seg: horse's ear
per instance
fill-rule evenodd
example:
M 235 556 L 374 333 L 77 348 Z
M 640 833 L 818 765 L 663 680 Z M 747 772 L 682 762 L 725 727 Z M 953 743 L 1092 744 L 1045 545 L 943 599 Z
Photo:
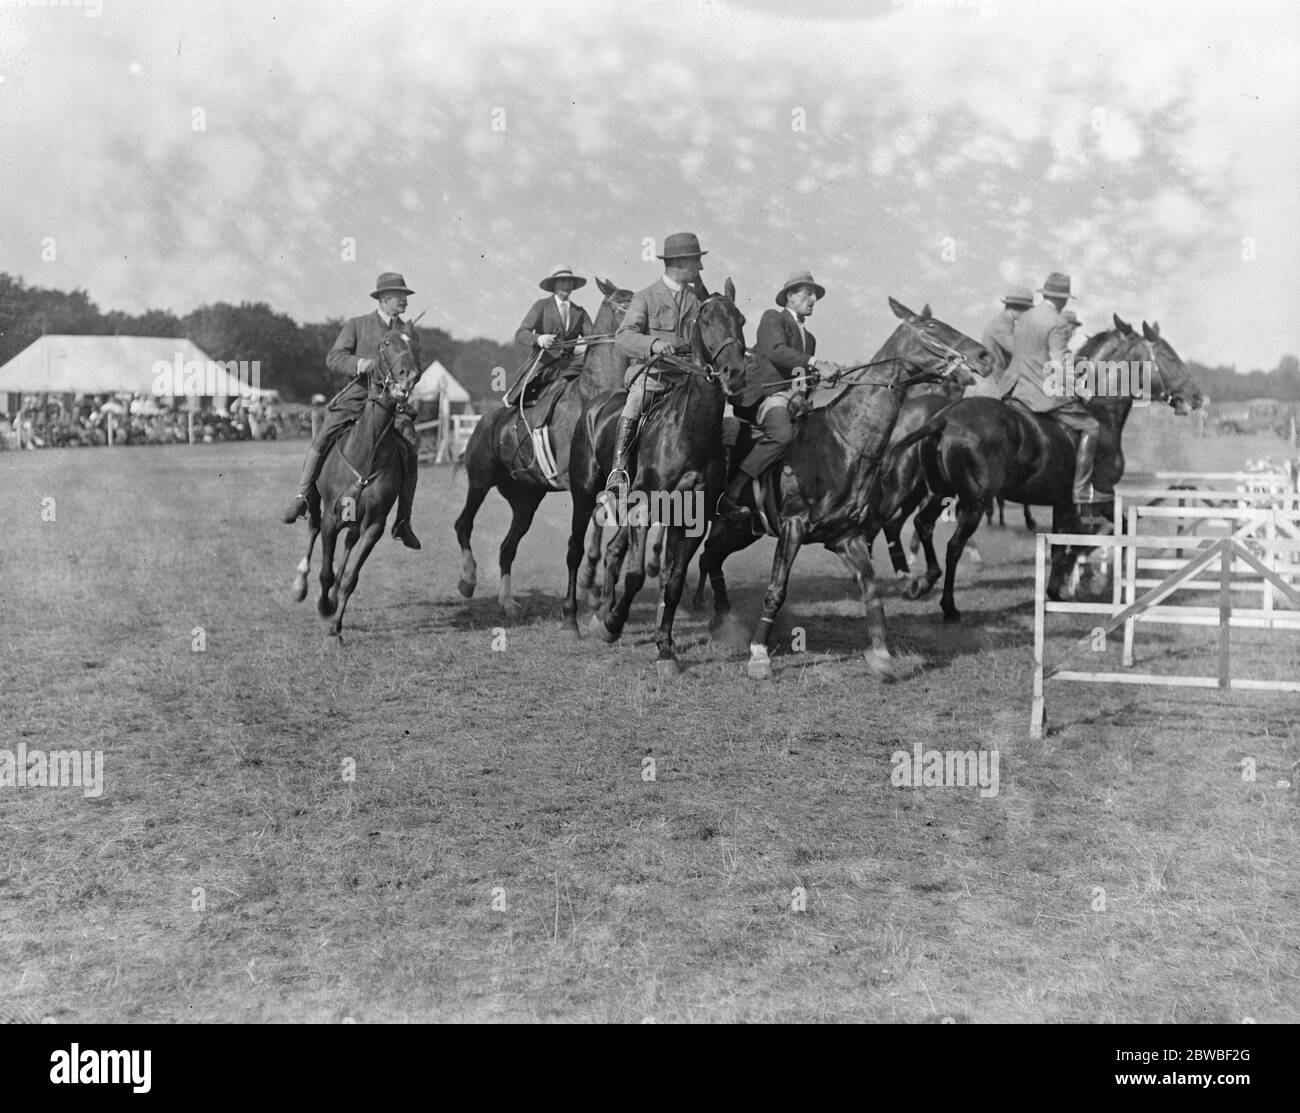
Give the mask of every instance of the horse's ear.
M 1158 331 L 1153 330 L 1151 326 L 1144 320 L 1142 324 L 1143 337 L 1149 341 L 1153 341 L 1159 338 Z
M 929 303 L 928 302 L 924 305 L 919 317 L 924 320 L 930 319 L 932 315 Z
M 735 301 L 735 286 L 732 278 L 728 276 L 724 285 L 724 294 L 728 300 Z
M 912 319 L 915 315 L 910 309 L 897 300 L 890 296 L 888 300 L 890 307 L 897 317 L 901 319 Z
M 602 294 L 609 296 L 617 290 L 613 283 L 596 275 L 596 283 Z
M 1155 338 L 1159 340 L 1160 334 L 1160 327 L 1157 321 L 1153 321 L 1151 327 Z
M 1113 318 L 1117 330 L 1122 334 L 1131 335 L 1134 331 L 1131 324 L 1118 317 L 1118 315 L 1114 313 Z

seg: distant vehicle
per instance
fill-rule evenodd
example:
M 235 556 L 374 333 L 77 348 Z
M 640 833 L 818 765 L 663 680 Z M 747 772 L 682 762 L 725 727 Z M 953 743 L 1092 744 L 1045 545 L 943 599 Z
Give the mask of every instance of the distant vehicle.
M 1279 423 L 1279 411 L 1285 409 L 1287 405 L 1275 399 L 1260 398 L 1241 403 L 1233 402 L 1223 403 L 1223 412 L 1216 421 L 1214 428 L 1219 433 L 1235 435 L 1274 431 Z

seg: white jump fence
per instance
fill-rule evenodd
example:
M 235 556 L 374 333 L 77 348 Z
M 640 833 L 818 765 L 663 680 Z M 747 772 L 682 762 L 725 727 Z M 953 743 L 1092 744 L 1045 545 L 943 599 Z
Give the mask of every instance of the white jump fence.
M 1289 692 L 1300 692 L 1300 682 L 1232 677 L 1230 635 L 1232 627 L 1300 632 L 1300 499 L 1287 476 L 1275 483 L 1255 473 L 1156 473 L 1155 480 L 1225 484 L 1220 487 L 1125 486 L 1116 491 L 1114 535 L 1040 533 L 1037 537 L 1034 634 L 1034 675 L 1030 726 L 1032 738 L 1042 738 L 1046 711 L 1044 687 L 1047 680 Z M 1205 676 L 1123 671 L 1092 671 L 1062 667 L 1068 658 L 1090 650 L 1092 655 L 1109 650 L 1111 635 L 1122 628 L 1122 669 L 1133 669 L 1136 632 L 1139 623 L 1218 626 L 1218 675 Z M 1050 551 L 1056 544 L 1101 548 L 1112 571 L 1111 601 L 1054 602 L 1046 598 Z M 1104 619 L 1055 662 L 1046 662 L 1046 615 L 1075 614 Z M 1216 536 L 1201 532 L 1211 526 L 1224 531 Z

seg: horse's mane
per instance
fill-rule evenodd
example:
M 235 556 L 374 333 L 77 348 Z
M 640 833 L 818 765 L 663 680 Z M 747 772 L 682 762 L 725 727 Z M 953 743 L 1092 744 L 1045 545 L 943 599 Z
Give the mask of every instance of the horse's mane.
M 1116 330 L 1111 329 L 1089 335 L 1079 350 L 1075 355 L 1075 359 L 1092 359 L 1105 342 L 1115 335 Z

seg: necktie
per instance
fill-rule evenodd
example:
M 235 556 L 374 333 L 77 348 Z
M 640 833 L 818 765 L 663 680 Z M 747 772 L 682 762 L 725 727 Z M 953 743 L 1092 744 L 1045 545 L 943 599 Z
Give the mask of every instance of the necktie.
M 566 335 L 569 325 L 569 307 L 567 302 L 560 303 L 560 312 L 563 331 Z

